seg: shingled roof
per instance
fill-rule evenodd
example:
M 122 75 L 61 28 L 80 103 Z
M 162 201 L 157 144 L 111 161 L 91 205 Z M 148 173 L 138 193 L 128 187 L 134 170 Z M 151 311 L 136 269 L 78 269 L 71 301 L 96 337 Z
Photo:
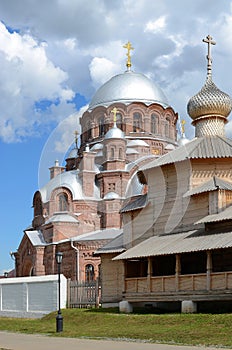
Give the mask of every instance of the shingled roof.
M 232 140 L 224 137 L 218 136 L 206 136 L 202 137 L 196 138 L 184 145 L 162 156 L 156 160 L 152 161 L 148 164 L 140 168 L 141 171 L 168 164 L 170 164 L 186 160 L 187 159 L 196 159 L 219 158 L 228 158 L 232 157 Z
M 209 181 L 205 182 L 199 186 L 195 187 L 192 189 L 186 192 L 183 197 L 193 196 L 194 195 L 206 192 L 214 191 L 219 189 L 232 191 L 232 183 L 230 183 L 222 179 L 217 177 L 218 176 L 213 176 Z

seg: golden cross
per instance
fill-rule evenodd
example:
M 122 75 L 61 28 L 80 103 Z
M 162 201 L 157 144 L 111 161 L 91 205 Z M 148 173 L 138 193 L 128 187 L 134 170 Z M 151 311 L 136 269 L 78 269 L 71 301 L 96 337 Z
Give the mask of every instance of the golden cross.
M 126 53 L 127 57 L 127 64 L 126 64 L 128 68 L 130 68 L 132 64 L 131 63 L 131 58 L 130 51 L 133 50 L 134 50 L 134 49 L 129 41 L 124 45 L 123 44 L 123 48 L 126 48 L 127 50 L 127 55 Z
M 207 67 L 208 75 L 212 74 L 211 73 L 212 60 L 211 53 L 211 45 L 216 45 L 216 41 L 215 43 L 212 39 L 214 39 L 209 35 L 205 38 L 207 39 L 203 39 L 202 41 L 208 44 L 208 53 L 206 57 L 208 61 Z
M 183 135 L 185 131 L 185 127 L 186 121 L 185 120 L 181 120 L 181 127 L 182 133 Z
M 114 107 L 113 110 L 110 111 L 112 112 L 114 116 L 113 120 L 116 124 L 117 117 L 117 113 L 118 111 L 116 107 Z

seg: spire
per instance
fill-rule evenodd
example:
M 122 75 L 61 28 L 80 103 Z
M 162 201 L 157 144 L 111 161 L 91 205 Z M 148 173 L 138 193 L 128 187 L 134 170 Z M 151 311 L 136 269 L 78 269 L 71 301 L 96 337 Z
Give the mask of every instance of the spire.
M 209 35 L 204 39 L 202 39 L 202 41 L 208 44 L 208 53 L 206 57 L 208 62 L 207 67 L 207 76 L 210 77 L 212 76 L 212 64 L 211 49 L 211 45 L 216 45 L 216 41 L 215 43 L 212 39 L 214 39 Z
M 133 48 L 131 43 L 128 41 L 124 46 L 123 44 L 123 48 L 126 48 L 127 50 L 127 61 L 126 65 L 127 67 L 127 71 L 130 71 L 132 65 L 131 62 L 131 58 L 130 51 L 135 49 Z

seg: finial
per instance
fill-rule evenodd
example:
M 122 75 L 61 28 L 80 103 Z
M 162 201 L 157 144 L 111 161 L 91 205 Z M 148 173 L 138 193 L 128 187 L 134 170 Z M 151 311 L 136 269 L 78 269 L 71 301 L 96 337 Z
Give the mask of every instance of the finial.
M 117 117 L 117 113 L 118 111 L 116 107 L 114 107 L 113 110 L 110 111 L 112 112 L 114 116 L 113 120 L 114 122 L 114 126 L 116 126 Z
M 75 137 L 75 143 L 77 149 L 78 147 L 78 136 L 79 134 L 77 130 L 76 129 L 74 133 Z
M 207 68 L 207 75 L 210 76 L 211 76 L 212 70 L 212 64 L 211 49 L 211 45 L 216 45 L 216 41 L 215 43 L 212 39 L 214 39 L 209 35 L 205 38 L 207 39 L 203 39 L 202 41 L 208 44 L 208 53 L 206 57 L 208 61 Z
M 127 61 L 126 65 L 128 69 L 129 72 L 130 69 L 132 64 L 131 63 L 131 58 L 130 51 L 135 49 L 133 48 L 131 43 L 128 41 L 124 46 L 123 44 L 123 48 L 126 48 L 127 50 Z

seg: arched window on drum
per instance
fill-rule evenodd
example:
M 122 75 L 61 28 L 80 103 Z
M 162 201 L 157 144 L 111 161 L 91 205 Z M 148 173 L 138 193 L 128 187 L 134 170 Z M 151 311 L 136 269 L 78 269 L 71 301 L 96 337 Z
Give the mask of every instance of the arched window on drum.
M 99 120 L 99 136 L 103 136 L 105 134 L 105 130 L 104 117 L 101 117 Z
M 151 116 L 151 133 L 156 134 L 158 134 L 158 132 L 159 118 L 154 112 Z
M 141 113 L 135 112 L 133 115 L 133 132 L 137 132 L 141 131 L 142 125 L 142 117 Z
M 169 118 L 166 118 L 165 123 L 164 127 L 165 125 L 165 136 L 169 138 L 170 136 L 170 122 Z
M 121 113 L 117 113 L 116 116 L 116 123 L 117 127 L 123 131 L 123 125 L 122 114 Z
M 92 132 L 91 125 L 91 121 L 89 121 L 87 125 L 87 140 L 93 139 L 92 138 Z

